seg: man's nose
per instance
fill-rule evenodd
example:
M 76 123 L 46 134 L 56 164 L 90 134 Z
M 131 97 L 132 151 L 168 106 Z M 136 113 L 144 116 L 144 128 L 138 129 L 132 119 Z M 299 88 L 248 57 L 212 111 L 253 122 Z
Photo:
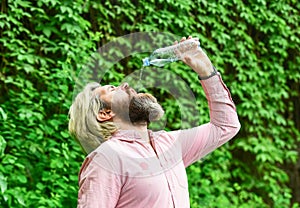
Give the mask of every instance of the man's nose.
M 129 84 L 126 82 L 124 83 L 119 86 L 121 90 L 127 90 L 125 89 L 129 88 Z

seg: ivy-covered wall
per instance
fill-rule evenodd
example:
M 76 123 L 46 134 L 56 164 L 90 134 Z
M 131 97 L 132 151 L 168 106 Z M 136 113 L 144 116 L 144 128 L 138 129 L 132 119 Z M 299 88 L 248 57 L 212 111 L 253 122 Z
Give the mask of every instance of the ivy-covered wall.
M 0 96 L 0 207 L 75 207 L 77 196 L 77 176 L 84 156 L 79 146 L 69 135 L 67 130 L 68 110 L 71 104 L 76 80 L 94 51 L 121 36 L 139 32 L 167 32 L 179 37 L 191 35 L 199 37 L 202 47 L 207 53 L 216 67 L 221 72 L 224 81 L 232 92 L 232 97 L 236 104 L 242 127 L 240 132 L 234 139 L 205 158 L 187 169 L 189 183 L 191 207 L 299 207 L 300 199 L 300 82 L 299 57 L 300 33 L 299 21 L 300 3 L 296 0 L 275 1 L 259 0 L 198 1 L 186 0 L 173 1 L 167 0 L 133 1 L 55 0 L 1 0 L 0 19 Z M 190 69 L 179 62 L 170 64 L 165 68 L 184 80 L 195 96 L 199 115 L 196 119 L 198 124 L 209 121 L 208 110 L 203 91 L 195 75 Z M 177 116 L 184 113 L 170 95 L 165 90 L 147 89 L 159 99 L 167 114 L 164 128 L 168 130 L 187 127 Z M 129 74 L 141 68 L 140 55 L 129 56 L 114 65 L 103 77 L 102 82 L 118 84 Z

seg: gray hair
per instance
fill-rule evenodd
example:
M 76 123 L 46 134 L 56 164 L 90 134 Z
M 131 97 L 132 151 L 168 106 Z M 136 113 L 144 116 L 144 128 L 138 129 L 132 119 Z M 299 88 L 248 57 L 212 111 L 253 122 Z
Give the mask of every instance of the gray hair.
M 87 154 L 91 152 L 96 149 L 99 145 L 110 138 L 113 133 L 117 130 L 117 127 L 110 121 L 103 122 L 101 123 L 97 121 L 97 115 L 100 110 L 109 107 L 100 99 L 99 95 L 95 94 L 93 91 L 101 85 L 97 83 L 90 83 L 85 86 L 84 90 L 77 95 L 73 103 L 70 108 L 69 113 L 69 126 L 68 126 L 70 134 L 78 141 L 82 148 Z

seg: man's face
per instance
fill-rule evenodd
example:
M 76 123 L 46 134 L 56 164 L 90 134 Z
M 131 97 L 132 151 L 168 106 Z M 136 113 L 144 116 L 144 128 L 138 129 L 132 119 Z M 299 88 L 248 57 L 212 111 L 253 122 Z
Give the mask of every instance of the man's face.
M 111 108 L 111 110 L 115 113 L 117 117 L 124 121 L 139 122 L 151 121 L 158 120 L 164 113 L 161 107 L 157 102 L 155 97 L 149 94 L 143 93 L 138 93 L 126 83 L 125 83 L 117 87 L 110 85 L 101 86 L 95 90 L 96 94 L 100 94 L 100 99 L 107 103 Z
M 95 93 L 100 95 L 100 99 L 104 101 L 106 103 L 110 105 L 113 103 L 129 103 L 133 96 L 137 94 L 135 90 L 130 87 L 129 87 L 128 83 L 125 83 L 117 87 L 110 85 L 101 86 L 96 89 L 95 88 Z

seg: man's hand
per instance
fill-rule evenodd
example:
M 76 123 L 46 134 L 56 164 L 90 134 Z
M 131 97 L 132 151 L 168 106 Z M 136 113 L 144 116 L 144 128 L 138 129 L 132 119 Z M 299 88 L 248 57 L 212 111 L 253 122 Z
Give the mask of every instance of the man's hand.
M 182 48 L 179 47 L 179 51 L 177 51 L 180 55 L 183 62 L 189 66 L 201 77 L 207 77 L 211 75 L 214 71 L 213 66 L 209 58 L 208 57 L 201 48 L 201 47 L 197 46 L 200 44 L 195 44 L 195 47 L 193 47 L 187 51 L 184 47 Z M 194 39 L 194 40 L 199 42 L 200 41 L 196 38 L 192 38 L 192 36 L 190 36 L 186 39 L 184 36 L 179 42 L 183 42 L 190 39 Z M 174 44 L 178 44 L 177 40 Z

